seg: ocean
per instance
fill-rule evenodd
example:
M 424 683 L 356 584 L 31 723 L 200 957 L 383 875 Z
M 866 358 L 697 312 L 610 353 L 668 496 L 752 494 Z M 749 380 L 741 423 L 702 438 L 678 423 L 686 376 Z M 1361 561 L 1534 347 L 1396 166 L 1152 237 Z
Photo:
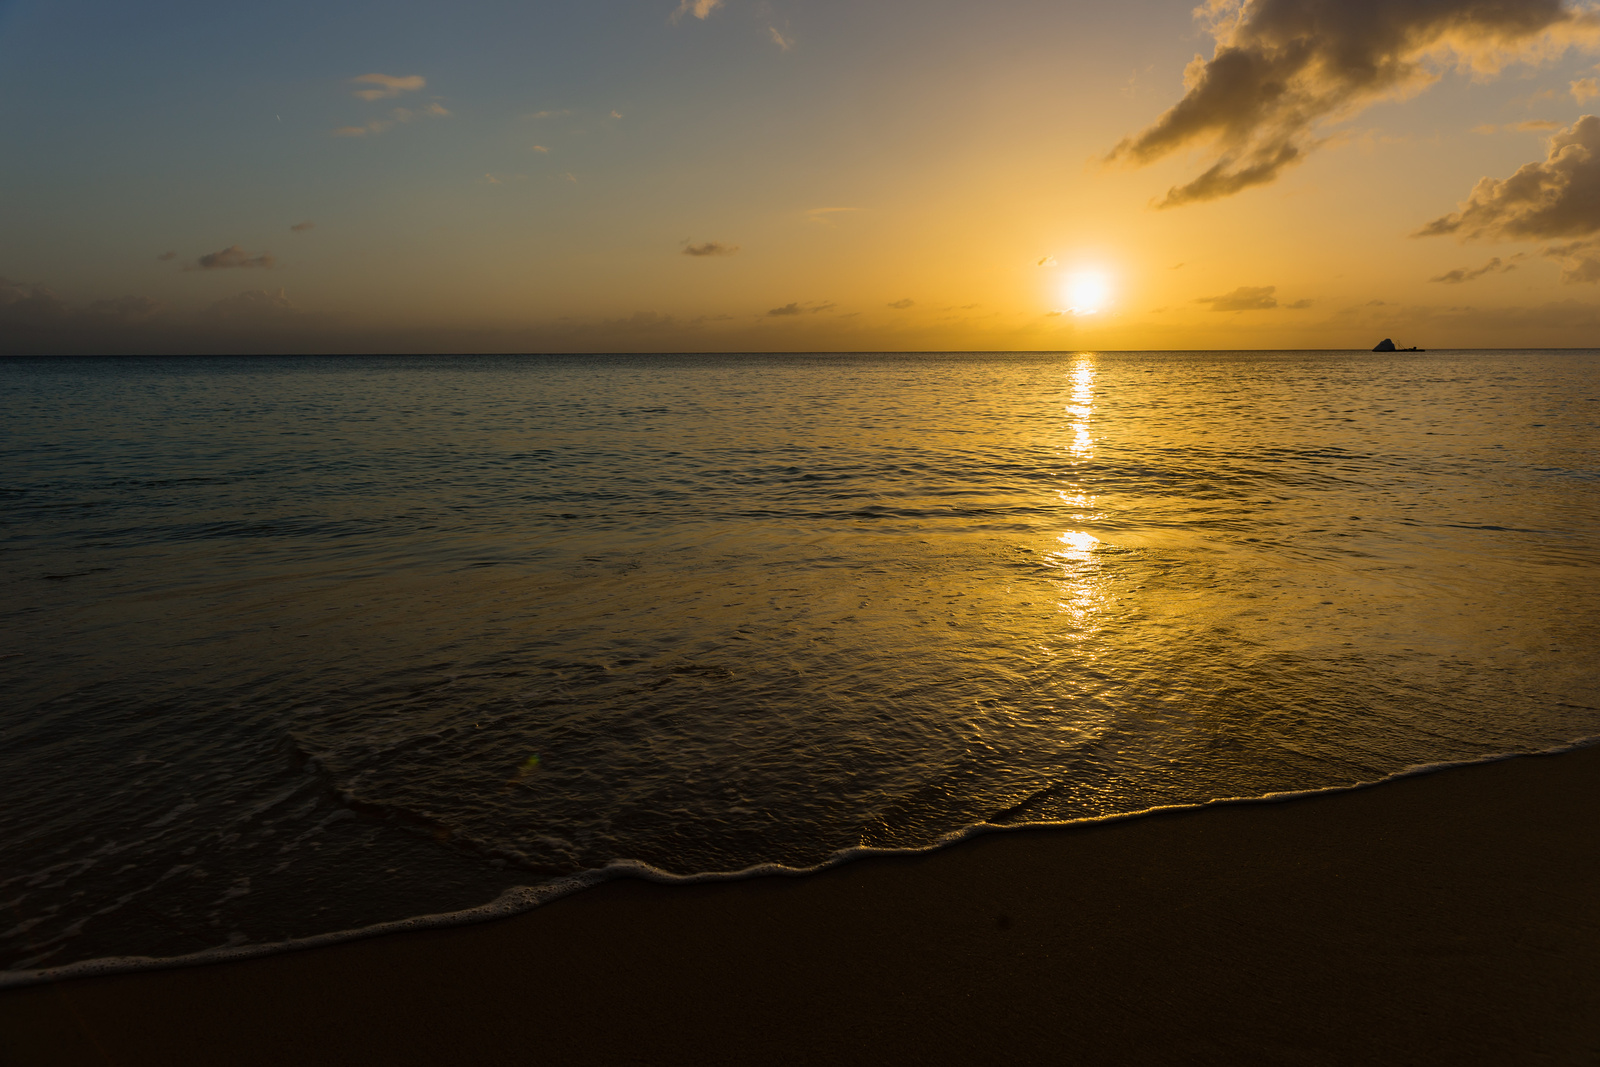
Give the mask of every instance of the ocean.
M 1557 747 L 1600 736 L 1600 351 L 1365 353 L 1325 352 L 7 359 L 0 368 L 0 982 L 259 951 L 383 928 L 503 914 L 620 873 L 662 878 L 805 870 L 878 849 L 926 849 L 990 828 L 1108 818 L 1160 807 L 1363 785 L 1421 766 Z

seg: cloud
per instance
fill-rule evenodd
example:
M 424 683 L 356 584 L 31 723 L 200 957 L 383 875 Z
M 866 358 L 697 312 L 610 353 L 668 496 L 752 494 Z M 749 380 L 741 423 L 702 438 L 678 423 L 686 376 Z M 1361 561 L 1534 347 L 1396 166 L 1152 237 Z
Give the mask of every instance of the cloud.
M 1036 266 L 1041 267 L 1053 267 L 1057 265 L 1057 260 L 1052 256 L 1048 255 L 1037 261 Z
M 40 326 L 52 324 L 65 318 L 68 306 L 58 295 L 41 285 L 16 282 L 0 277 L 0 323 L 17 326 Z
M 291 232 L 305 232 L 315 228 L 314 222 L 307 220 L 291 225 L 289 228 Z
M 362 126 L 347 126 L 338 128 L 332 131 L 332 135 L 338 137 L 359 137 L 379 134 L 401 123 L 408 123 L 418 118 L 441 117 L 450 117 L 451 112 L 436 102 L 417 109 L 397 107 L 392 110 L 390 118 L 375 119 Z
M 902 310 L 907 309 L 913 306 L 915 302 L 908 298 L 889 303 L 887 306 L 893 309 Z
M 1211 305 L 1211 310 L 1220 312 L 1237 311 L 1270 310 L 1279 306 L 1275 296 L 1276 286 L 1253 287 L 1249 286 L 1241 286 L 1229 293 L 1214 297 L 1200 298 L 1194 302 Z
M 1430 282 L 1450 284 L 1459 284 L 1474 280 L 1487 274 L 1508 272 L 1517 268 L 1515 262 L 1503 262 L 1500 257 L 1494 257 L 1482 266 L 1474 269 L 1458 268 L 1429 279 Z M 1526 254 L 1517 254 L 1512 260 L 1524 258 Z
M 802 305 L 794 301 L 784 306 L 767 310 L 766 315 L 770 317 L 796 316 L 804 314 L 814 314 L 830 310 L 838 306 L 833 303 L 812 304 Z
M 147 298 L 135 296 L 125 296 L 120 298 L 95 300 L 89 304 L 85 314 L 100 324 L 126 325 L 145 322 L 162 310 L 163 305 Z
M 203 255 L 197 258 L 195 267 L 185 268 L 191 270 L 208 270 L 242 268 L 256 268 L 271 269 L 275 264 L 275 259 L 271 254 L 266 252 L 253 256 L 237 245 L 233 245 L 220 251 Z
M 1538 253 L 1545 257 L 1559 260 L 1561 264 L 1561 281 L 1568 284 L 1600 282 L 1600 238 L 1591 238 L 1560 245 L 1547 246 Z
M 531 151 L 543 154 L 548 154 L 550 150 L 545 146 L 536 144 L 536 145 L 531 146 Z
M 421 76 L 415 75 L 399 77 L 376 73 L 370 73 L 350 79 L 352 84 L 375 86 L 354 91 L 354 95 L 362 99 L 371 101 L 395 97 L 405 92 L 420 90 L 425 87 L 427 81 Z
M 686 14 L 692 14 L 696 19 L 705 20 L 713 11 L 722 6 L 724 0 L 681 0 L 679 7 L 670 18 L 675 22 Z
M 1481 124 L 1472 128 L 1472 132 L 1489 135 L 1504 131 L 1529 132 L 1544 132 L 1561 128 L 1561 123 L 1552 120 L 1534 119 L 1521 121 L 1501 126 L 1493 124 Z
M 1511 176 L 1502 180 L 1485 177 L 1479 180 L 1457 212 L 1435 219 L 1412 235 L 1419 237 L 1453 234 L 1462 239 L 1522 240 L 1588 236 L 1600 231 L 1600 118 L 1586 114 L 1569 129 L 1560 131 L 1549 139 L 1546 160 L 1523 165 Z
M 1577 103 L 1581 104 L 1592 98 L 1600 95 L 1600 85 L 1593 76 L 1572 81 L 1569 86 L 1569 91 Z
M 1321 143 L 1314 132 L 1319 123 L 1345 117 L 1376 101 L 1414 93 L 1438 78 L 1437 67 L 1451 59 L 1485 76 L 1512 61 L 1544 57 L 1594 33 L 1594 17 L 1565 8 L 1562 0 L 1207 0 L 1195 11 L 1217 43 L 1211 60 L 1197 55 L 1184 71 L 1185 96 L 1148 128 L 1120 142 L 1107 158 L 1143 166 L 1185 147 L 1208 146 L 1215 161 L 1187 184 L 1170 188 L 1160 208 L 1219 198 L 1271 181 Z
M 203 321 L 214 324 L 241 325 L 265 325 L 280 324 L 299 320 L 303 314 L 287 297 L 281 287 L 276 293 L 263 290 L 245 290 L 234 296 L 220 300 L 206 308 L 200 316 Z
M 558 109 L 556 110 L 543 110 L 532 114 L 528 117 L 532 119 L 541 119 L 567 116 L 572 114 L 571 109 Z
M 682 254 L 694 257 L 727 256 L 736 254 L 741 250 L 739 245 L 728 245 L 715 241 L 708 241 L 701 244 L 688 244 L 682 249 Z
M 769 33 L 772 40 L 784 53 L 790 51 L 794 43 L 794 39 L 785 35 L 774 27 L 769 26 Z

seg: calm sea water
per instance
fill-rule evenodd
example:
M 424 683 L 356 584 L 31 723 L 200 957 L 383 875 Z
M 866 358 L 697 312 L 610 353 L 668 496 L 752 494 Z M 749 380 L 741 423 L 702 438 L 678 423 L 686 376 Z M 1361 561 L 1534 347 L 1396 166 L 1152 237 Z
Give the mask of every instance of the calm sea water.
M 1417 764 L 1545 748 L 1600 732 L 1600 353 L 1322 353 L 10 360 L 0 364 L 0 967 L 20 972 L 106 956 L 167 956 L 316 935 L 487 904 L 504 892 L 631 859 L 675 874 L 816 863 L 853 846 L 925 847 L 972 824 L 1068 820 L 1223 798 L 1369 782 Z

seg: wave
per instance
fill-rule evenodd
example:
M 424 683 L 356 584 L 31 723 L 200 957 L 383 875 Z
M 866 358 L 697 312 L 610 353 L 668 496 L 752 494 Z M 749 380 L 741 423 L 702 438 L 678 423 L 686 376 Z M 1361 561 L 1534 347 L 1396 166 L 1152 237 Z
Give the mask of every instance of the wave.
M 452 912 L 425 915 L 284 941 L 223 946 L 175 957 L 120 956 L 92 959 L 41 969 L 0 971 L 0 990 L 77 978 L 175 968 L 242 960 L 332 945 L 394 933 L 450 927 L 512 917 L 577 892 L 623 877 L 673 885 L 734 881 L 766 877 L 802 877 L 860 859 L 925 854 L 983 835 L 1029 830 L 1074 828 L 1135 820 L 1165 813 L 1222 807 L 1289 802 L 1315 796 L 1362 791 L 1402 779 L 1514 759 L 1556 755 L 1600 744 L 1600 735 L 1593 735 L 1553 747 L 1527 752 L 1508 752 L 1475 759 L 1415 764 L 1370 782 L 1242 797 L 1217 798 L 1198 804 L 1159 805 L 1131 812 L 1071 820 L 1006 823 L 980 822 L 946 834 L 926 846 L 895 848 L 859 846 L 836 851 L 814 866 L 800 867 L 765 862 L 737 870 L 674 874 L 638 861 L 622 860 L 533 886 L 512 886 L 491 903 Z

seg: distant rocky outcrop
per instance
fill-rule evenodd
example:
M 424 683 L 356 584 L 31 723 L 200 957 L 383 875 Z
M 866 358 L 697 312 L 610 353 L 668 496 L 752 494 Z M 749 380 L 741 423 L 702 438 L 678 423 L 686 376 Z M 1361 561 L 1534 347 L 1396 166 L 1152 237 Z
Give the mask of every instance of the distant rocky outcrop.
M 1377 352 L 1391 352 L 1396 351 L 1396 347 L 1393 341 L 1388 338 L 1384 338 L 1379 344 L 1374 347 L 1372 351 Z

